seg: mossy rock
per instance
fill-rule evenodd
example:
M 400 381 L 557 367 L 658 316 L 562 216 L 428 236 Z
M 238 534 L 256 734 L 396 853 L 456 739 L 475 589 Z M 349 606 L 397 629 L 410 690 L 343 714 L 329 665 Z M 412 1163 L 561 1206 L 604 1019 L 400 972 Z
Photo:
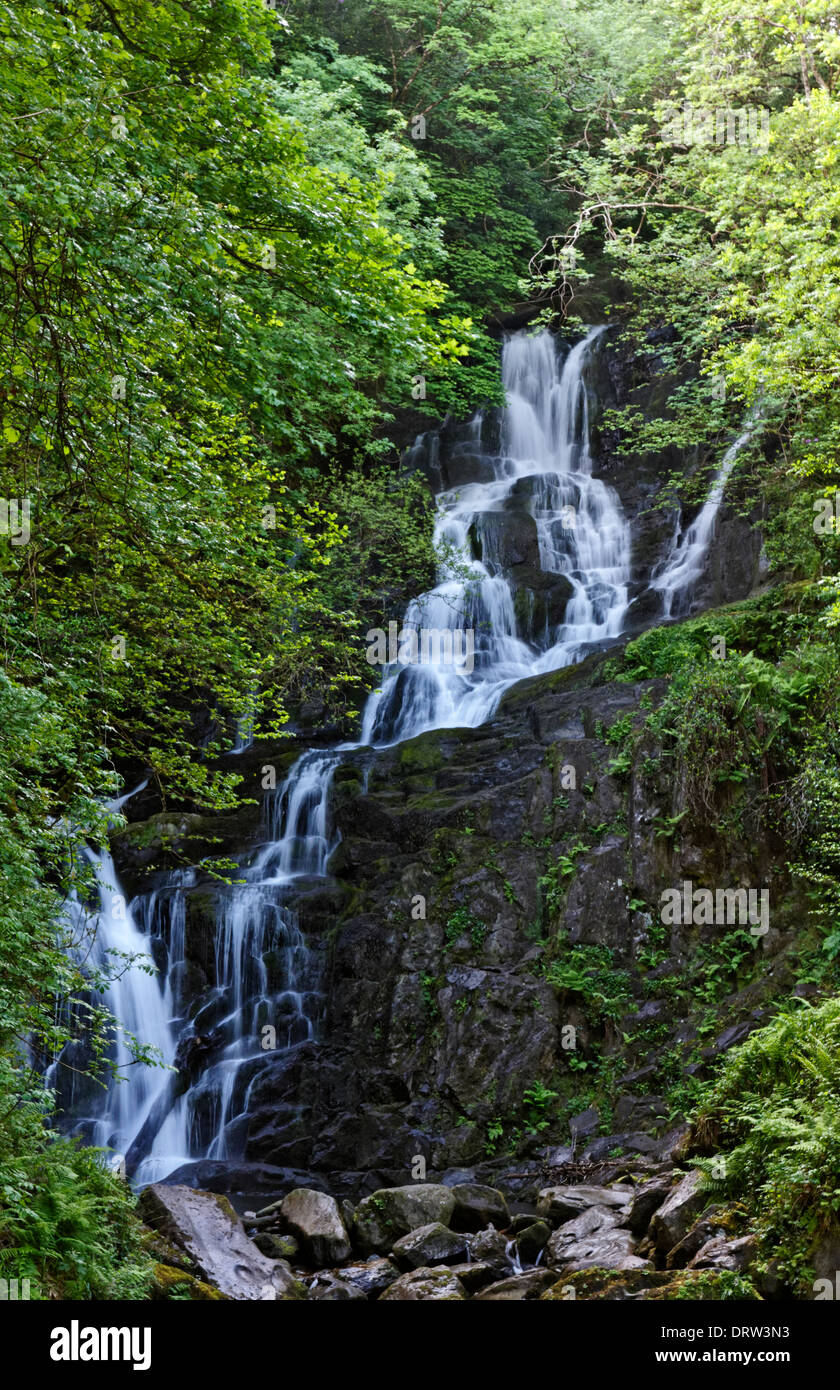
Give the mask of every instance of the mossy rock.
M 623 1270 L 592 1268 L 563 1276 L 541 1296 L 541 1301 L 622 1301 L 628 1296 L 647 1301 L 672 1301 L 681 1300 L 704 1301 L 760 1301 L 760 1296 L 747 1279 L 730 1271 L 656 1271 L 652 1269 Z
M 151 1296 L 153 1300 L 216 1301 L 228 1301 L 227 1296 L 217 1289 L 183 1270 L 167 1264 L 157 1263 L 154 1268 L 154 1281 Z
M 401 747 L 399 758 L 400 767 L 404 772 L 419 771 L 429 771 L 443 766 L 445 760 L 439 741 L 439 733 L 433 732 L 409 741 Z

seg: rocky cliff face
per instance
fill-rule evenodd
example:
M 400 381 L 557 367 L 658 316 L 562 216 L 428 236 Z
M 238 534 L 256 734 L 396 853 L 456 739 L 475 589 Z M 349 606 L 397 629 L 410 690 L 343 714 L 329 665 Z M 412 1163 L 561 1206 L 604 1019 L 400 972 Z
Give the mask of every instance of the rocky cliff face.
M 784 908 L 752 946 L 748 986 L 737 992 L 719 927 L 692 924 L 662 927 L 660 893 L 684 881 L 728 887 L 773 883 L 783 903 L 788 889 L 769 848 L 723 838 L 713 825 L 674 832 L 686 808 L 656 763 L 657 749 L 649 734 L 631 755 L 631 738 L 663 696 L 664 682 L 619 680 L 613 650 L 513 687 L 490 720 L 477 729 L 436 730 L 386 750 L 357 749 L 344 755 L 331 787 L 331 815 L 341 838 L 324 880 L 300 881 L 290 903 L 311 952 L 309 989 L 319 997 L 314 1039 L 264 1056 L 236 1084 L 249 1087 L 246 1112 L 229 1155 L 191 1163 L 171 1177 L 224 1190 L 276 1189 L 290 1173 L 314 1175 L 337 1195 L 353 1196 L 462 1168 L 515 1190 L 548 1160 L 597 1162 L 617 1153 L 665 1154 L 679 1125 L 682 1077 L 702 1075 L 709 1058 L 741 1038 L 764 1017 L 762 1000 L 788 976 Z M 265 837 L 262 777 L 268 764 L 281 776 L 300 748 L 255 746 L 237 759 L 244 778 L 242 812 L 225 818 L 151 815 L 114 838 L 115 861 L 130 894 L 171 893 L 173 869 L 208 855 L 239 858 Z M 632 522 L 632 629 L 656 620 L 646 585 L 674 533 L 675 514 L 652 509 L 674 457 L 617 458 L 600 420 L 605 406 L 635 398 L 651 413 L 661 408 L 655 380 L 606 338 L 598 356 L 595 431 L 598 471 L 615 487 Z M 215 973 L 218 927 L 233 889 L 198 869 L 180 874 L 185 954 L 177 986 L 179 1010 L 196 1036 L 177 1058 L 176 1089 L 194 1085 L 222 1044 Z M 741 599 L 759 582 L 761 539 L 754 525 L 723 508 L 698 606 Z M 410 466 L 423 468 L 434 487 L 480 478 L 484 455 L 498 445 L 499 416 L 489 412 L 480 437 L 452 423 L 411 452 Z M 492 542 L 519 582 L 530 624 L 564 601 L 562 575 L 545 584 L 536 567 L 533 519 L 524 504 L 502 516 Z M 270 948 L 261 957 L 270 978 L 283 962 Z M 157 944 L 164 969 L 168 946 L 165 929 Z

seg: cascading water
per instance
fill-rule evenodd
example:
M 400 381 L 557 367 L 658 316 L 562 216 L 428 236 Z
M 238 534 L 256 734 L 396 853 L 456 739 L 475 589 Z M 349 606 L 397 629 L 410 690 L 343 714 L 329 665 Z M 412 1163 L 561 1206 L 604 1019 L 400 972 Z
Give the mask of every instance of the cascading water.
M 80 1120 L 78 1127 L 92 1143 L 110 1148 L 125 1158 L 128 1171 L 139 1184 L 156 1181 L 197 1158 L 224 1158 L 240 1149 L 250 1086 L 267 1062 L 313 1037 L 321 1002 L 313 959 L 292 910 L 283 903 L 297 880 L 323 877 L 332 848 L 327 817 L 328 789 L 338 754 L 309 753 L 298 760 L 283 788 L 268 805 L 272 837 L 238 873 L 240 881 L 219 892 L 215 942 L 215 987 L 194 1018 L 188 1018 L 185 946 L 186 894 L 196 881 L 194 869 L 169 874 L 165 887 L 139 894 L 126 908 L 109 855 L 87 851 L 96 869 L 100 903 L 95 936 L 96 966 L 106 969 L 120 951 L 136 959 L 108 990 L 103 1000 L 124 1029 L 155 1048 L 168 1069 L 130 1064 L 130 1047 L 120 1039 L 115 1060 L 131 1078 L 110 1087 L 104 1114 Z M 207 1064 L 186 1091 L 178 1079 L 203 1050 Z M 270 1047 L 265 1048 L 265 1027 L 274 1029 Z M 89 912 L 79 903 L 73 908 L 87 919 Z M 158 980 L 152 972 L 152 960 L 161 966 Z
M 105 1113 L 95 1119 L 95 1140 L 127 1154 L 127 1166 L 139 1182 L 155 1181 L 195 1158 L 226 1158 L 243 1151 L 250 1089 L 267 1063 L 260 1036 L 266 1024 L 276 1029 L 274 1056 L 314 1036 L 321 1001 L 312 957 L 287 901 L 296 881 L 323 878 L 335 843 L 328 816 L 330 785 L 343 752 L 362 746 L 384 747 L 438 727 L 475 727 L 489 718 L 506 688 L 526 677 L 569 664 L 620 634 L 628 602 L 630 529 L 614 491 L 592 475 L 585 366 L 601 329 L 595 328 L 569 352 L 561 367 L 549 333 L 510 336 L 502 349 L 502 376 L 507 395 L 498 456 L 483 458 L 486 479 L 440 493 L 435 538 L 452 556 L 433 591 L 409 605 L 402 631 L 433 631 L 444 638 L 424 662 L 393 662 L 364 708 L 360 743 L 303 754 L 267 803 L 267 840 L 238 871 L 241 882 L 220 891 L 215 930 L 215 987 L 192 1018 L 187 1016 L 186 895 L 195 882 L 195 870 L 169 874 L 164 887 L 138 896 L 117 924 L 103 897 L 97 948 L 104 956 L 115 949 L 153 955 L 160 965 L 160 980 L 135 968 L 128 971 L 107 996 L 116 1018 L 178 1066 L 178 1072 L 140 1068 L 127 1085 L 111 1087 Z M 566 600 L 557 621 L 545 620 L 539 632 L 517 614 L 516 589 L 506 566 L 500 522 L 515 508 L 533 542 L 533 569 L 555 579 Z M 99 881 L 114 875 L 109 859 L 102 855 Z M 242 753 L 251 731 L 246 729 L 231 752 Z M 474 651 L 453 639 L 473 632 Z M 481 416 L 472 425 L 473 445 L 480 441 Z
M 619 636 L 627 607 L 630 558 L 629 527 L 614 491 L 592 475 L 585 366 L 591 348 L 603 329 L 595 328 L 570 351 L 561 369 L 551 334 L 515 334 L 504 343 L 501 375 L 509 403 L 504 413 L 501 456 L 488 460 L 490 479 L 440 493 L 434 541 L 460 560 L 463 574 L 446 567 L 435 590 L 409 605 L 402 630 L 474 633 L 473 670 L 466 670 L 465 643 L 453 644 L 460 660 L 394 663 L 364 711 L 361 743 L 374 746 L 399 742 L 436 727 L 476 727 L 490 717 L 505 689 L 520 679 L 574 662 L 604 641 Z M 563 620 L 539 636 L 520 632 L 510 577 L 505 573 L 495 537 L 498 514 L 511 502 L 523 502 L 535 522 L 540 570 L 565 577 L 572 591 Z M 470 538 L 478 537 L 481 557 L 476 556 Z
M 651 577 L 650 588 L 662 593 L 662 614 L 664 618 L 685 616 L 691 609 L 694 587 L 705 571 L 707 554 L 713 538 L 716 520 L 722 503 L 725 486 L 743 448 L 752 438 L 761 413 L 756 409 L 750 415 L 743 431 L 725 452 L 708 497 L 694 521 L 684 529 L 678 519 L 668 555 Z

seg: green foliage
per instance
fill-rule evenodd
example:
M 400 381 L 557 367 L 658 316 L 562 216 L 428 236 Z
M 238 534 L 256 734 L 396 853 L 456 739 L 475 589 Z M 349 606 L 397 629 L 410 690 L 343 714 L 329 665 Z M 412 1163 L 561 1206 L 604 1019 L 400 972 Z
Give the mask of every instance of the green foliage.
M 568 880 L 576 873 L 576 858 L 590 848 L 578 837 L 574 842 L 561 851 L 554 862 L 548 865 L 545 872 L 537 881 L 537 885 L 543 906 L 549 922 L 556 917 L 563 905 L 568 887 Z
M 523 1092 L 523 1099 L 525 1118 L 525 1122 L 529 1131 L 539 1133 L 549 1128 L 552 1116 L 559 1098 L 559 1093 L 547 1087 L 541 1081 L 536 1081 Z
M 101 1064 L 112 1021 L 94 1004 L 82 1005 L 70 1018 L 55 1005 L 95 981 L 73 962 L 86 948 L 60 910 L 71 889 L 84 894 L 86 882 L 78 852 L 81 836 L 101 837 L 104 817 L 94 795 L 108 785 L 105 774 L 97 787 L 78 774 L 76 733 L 59 717 L 47 691 L 22 690 L 0 671 L 0 855 L 4 864 L 0 885 L 0 1273 L 7 1278 L 30 1279 L 33 1298 L 140 1298 L 148 1285 L 148 1264 L 140 1250 L 131 1196 L 124 1184 L 104 1169 L 96 1153 L 56 1139 L 44 1126 L 52 1098 L 44 1089 L 40 1075 L 24 1063 L 28 1051 L 43 1065 L 55 1056 L 76 1028 L 84 1028 L 97 1067 Z M 111 969 L 124 968 L 125 962 L 114 961 Z
M 445 944 L 447 948 L 453 946 L 463 935 L 468 935 L 472 951 L 477 954 L 482 948 L 488 929 L 487 925 L 465 907 L 461 906 L 457 908 L 447 921 L 445 931 Z
M 44 1130 L 42 1109 L 26 1104 L 5 1117 L 4 1134 L 0 1147 L 0 1270 L 5 1278 L 29 1279 L 31 1296 L 43 1299 L 142 1299 L 149 1296 L 153 1266 L 141 1243 L 141 1226 L 134 1213 L 134 1198 L 124 1183 L 103 1165 L 96 1150 L 81 1149 L 73 1142 L 48 1137 Z
M 576 944 L 570 945 L 564 944 L 557 955 L 546 962 L 543 974 L 556 989 L 581 995 L 588 1015 L 593 1022 L 618 1019 L 626 1012 L 630 998 L 628 972 L 616 968 L 610 948 L 602 946 Z
M 112 752 L 148 761 L 159 779 L 210 805 L 232 804 L 232 784 L 190 755 L 196 710 L 206 708 L 217 740 L 227 719 L 243 715 L 256 696 L 262 728 L 277 731 L 300 665 L 323 662 L 329 682 L 359 681 L 346 645 L 335 637 L 342 615 L 325 624 L 319 580 L 347 531 L 318 475 L 332 452 L 360 460 L 374 447 L 375 391 L 409 401 L 412 366 L 421 359 L 432 368 L 460 349 L 445 318 L 435 327 L 428 315 L 443 301 L 444 285 L 419 276 L 406 239 L 393 228 L 400 197 L 384 207 L 385 192 L 411 164 L 410 152 L 381 147 L 378 162 L 349 142 L 340 168 L 314 162 L 328 142 L 316 118 L 333 126 L 334 141 L 347 132 L 352 117 L 316 106 L 306 83 L 297 114 L 271 74 L 277 20 L 252 0 L 200 5 L 194 14 L 161 2 L 53 5 L 36 0 L 25 8 L 0 4 L 0 55 L 4 68 L 0 164 L 7 172 L 0 207 L 0 362 L 8 387 L 0 403 L 0 494 L 31 500 L 31 541 L 0 553 L 6 667 L 30 684 L 62 677 L 52 689 Z
M 744 1202 L 751 1211 L 767 1257 L 776 1256 L 784 1274 L 798 1285 L 797 1293 L 810 1295 L 812 1274 L 809 1263 L 816 1241 L 840 1228 L 840 1196 L 837 1185 L 840 1156 L 840 999 L 834 998 L 816 1007 L 802 1006 L 794 1012 L 780 1014 L 772 1024 L 753 1033 L 744 1044 L 729 1054 L 694 1119 L 694 1132 L 700 1144 L 716 1151 L 716 1157 L 697 1160 L 716 1190 Z
M 563 191 L 551 185 L 550 152 L 558 131 L 579 126 L 574 93 L 569 87 L 570 35 L 558 26 L 553 13 L 532 0 L 456 0 L 442 7 L 434 0 L 361 0 L 337 8 L 326 0 L 295 0 L 292 13 L 301 26 L 292 41 L 310 55 L 323 52 L 325 31 L 344 57 L 362 55 L 382 81 L 378 88 L 366 77 L 360 111 L 372 144 L 397 133 L 420 155 L 434 198 L 434 217 L 441 230 L 445 258 L 441 270 L 437 247 L 417 248 L 417 265 L 445 277 L 449 289 L 441 313 L 482 323 L 512 309 L 522 298 L 522 283 L 530 261 L 567 207 Z M 463 414 L 478 402 L 500 403 L 497 342 L 478 332 L 469 341 L 469 357 L 449 359 L 428 373 L 428 407 L 440 415 L 449 409 Z M 563 6 L 563 19 L 575 29 L 581 24 L 572 7 Z

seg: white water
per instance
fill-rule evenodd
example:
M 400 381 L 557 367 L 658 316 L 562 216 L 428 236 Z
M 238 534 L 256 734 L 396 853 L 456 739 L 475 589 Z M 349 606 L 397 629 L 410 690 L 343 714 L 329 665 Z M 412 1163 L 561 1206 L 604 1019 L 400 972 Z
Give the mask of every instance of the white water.
M 435 590 L 409 605 L 403 627 L 475 631 L 475 667 L 443 660 L 385 668 L 381 688 L 366 702 L 359 744 L 303 754 L 269 802 L 268 839 L 237 875 L 245 882 L 225 892 L 215 934 L 216 995 L 191 1022 L 184 1017 L 186 894 L 193 872 L 171 874 L 166 887 L 138 898 L 124 921 L 116 923 L 103 898 L 96 949 L 146 951 L 154 940 L 167 958 L 163 982 L 134 968 L 107 995 L 115 1016 L 172 1062 L 178 1042 L 201 1041 L 205 1026 L 218 1041 L 197 1081 L 173 1101 L 173 1073 L 138 1067 L 129 1084 L 111 1088 L 105 1115 L 96 1121 L 96 1140 L 126 1153 L 140 1183 L 158 1180 L 192 1158 L 227 1158 L 242 1147 L 250 1087 L 266 1060 L 260 1033 L 266 1022 L 277 1028 L 275 1056 L 314 1036 L 320 1003 L 309 952 L 286 900 L 295 880 L 323 877 L 336 842 L 328 822 L 329 790 L 341 754 L 355 747 L 391 745 L 437 727 L 476 727 L 491 716 L 505 690 L 520 679 L 569 664 L 620 633 L 628 603 L 630 530 L 614 491 L 592 475 L 585 365 L 600 329 L 592 329 L 560 366 L 552 336 L 516 334 L 503 347 L 502 375 L 507 394 L 500 456 L 486 459 L 488 478 L 439 495 L 435 541 L 450 543 L 468 574 L 444 567 Z M 515 503 L 533 517 L 538 568 L 567 578 L 571 591 L 562 622 L 537 634 L 518 628 L 512 584 L 501 562 L 496 526 L 500 512 Z M 264 959 L 267 949 L 282 959 L 282 989 L 271 988 Z M 247 748 L 251 729 L 245 726 L 232 753 Z M 114 874 L 109 857 L 101 856 L 100 880 Z M 480 539 L 482 559 L 473 558 L 470 536 Z M 472 436 L 478 449 L 482 418 L 475 417 Z
M 158 985 L 154 963 L 149 954 L 149 939 L 139 927 L 134 913 L 122 894 L 110 854 L 104 850 L 98 853 L 86 846 L 83 852 L 94 870 L 98 908 L 73 895 L 65 911 L 72 930 L 76 957 L 91 969 L 109 976 L 111 981 L 100 997 L 117 1024 L 111 1052 L 120 1080 L 110 1086 L 107 1116 L 94 1121 L 90 1131 L 90 1143 L 114 1149 L 114 1161 L 120 1161 L 136 1132 L 144 1123 L 168 1073 L 160 1067 L 135 1063 L 129 1038 L 136 1038 L 146 1047 L 154 1049 L 163 1065 L 173 1062 L 175 1048 L 167 1002 Z M 57 1080 L 56 1062 L 48 1069 L 45 1079 L 48 1086 Z
M 594 328 L 569 354 L 560 368 L 551 334 L 515 335 L 504 343 L 501 376 L 507 393 L 501 457 L 488 460 L 491 479 L 440 493 L 434 539 L 439 548 L 446 542 L 468 572 L 466 580 L 451 566 L 443 568 L 436 589 L 410 604 L 402 628 L 474 631 L 475 667 L 468 673 L 462 663 L 395 664 L 386 669 L 380 690 L 370 697 L 363 715 L 361 744 L 384 747 L 439 727 L 477 727 L 491 716 L 505 690 L 520 679 L 575 662 L 597 645 L 620 634 L 627 607 L 630 557 L 629 527 L 613 490 L 592 475 L 585 367 L 592 344 L 604 329 Z M 498 559 L 493 518 L 511 502 L 522 498 L 536 521 L 540 569 L 566 576 L 573 591 L 562 623 L 538 638 L 517 631 L 513 588 Z M 471 557 L 470 534 L 477 534 L 482 542 L 482 560 Z
M 663 618 L 685 616 L 691 608 L 694 587 L 705 572 L 708 552 L 713 540 L 716 523 L 726 484 L 742 449 L 753 436 L 758 413 L 752 412 L 743 431 L 725 452 L 708 497 L 694 521 L 685 529 L 678 518 L 668 557 L 654 570 L 649 587 L 662 593 Z

